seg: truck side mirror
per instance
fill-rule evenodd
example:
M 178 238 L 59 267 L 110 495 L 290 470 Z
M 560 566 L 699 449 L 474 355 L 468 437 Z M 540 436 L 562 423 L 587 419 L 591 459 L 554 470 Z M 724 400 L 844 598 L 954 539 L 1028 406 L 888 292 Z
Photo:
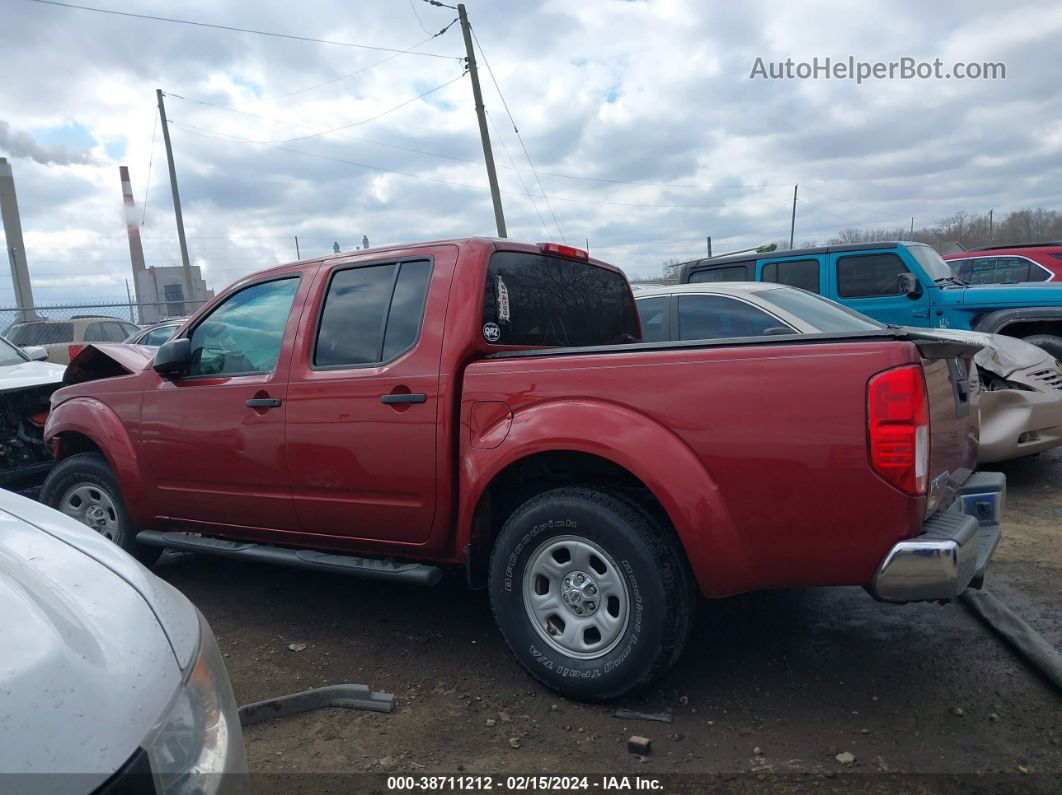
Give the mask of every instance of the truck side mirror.
M 187 375 L 190 370 L 191 360 L 191 349 L 190 338 L 180 338 L 168 341 L 157 349 L 152 366 L 154 370 L 164 378 L 172 380 Z
M 900 292 L 906 295 L 913 300 L 921 297 L 922 291 L 921 285 L 916 275 L 909 272 L 904 272 L 897 275 L 897 281 Z

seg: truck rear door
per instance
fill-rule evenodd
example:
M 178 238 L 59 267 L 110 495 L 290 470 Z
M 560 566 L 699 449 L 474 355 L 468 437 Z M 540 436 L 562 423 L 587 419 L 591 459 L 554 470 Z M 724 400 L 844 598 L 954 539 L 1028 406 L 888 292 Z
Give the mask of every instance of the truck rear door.
M 447 245 L 404 256 L 336 264 L 319 279 L 293 357 L 287 403 L 287 446 L 295 511 L 304 532 L 380 542 L 417 543 L 428 539 L 435 512 L 442 328 L 457 249 Z

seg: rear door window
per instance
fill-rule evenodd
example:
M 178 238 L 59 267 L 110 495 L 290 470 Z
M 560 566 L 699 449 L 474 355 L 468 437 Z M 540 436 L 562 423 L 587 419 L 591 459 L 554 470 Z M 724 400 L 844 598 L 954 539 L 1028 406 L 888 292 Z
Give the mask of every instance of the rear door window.
M 682 340 L 713 339 L 762 336 L 768 329 L 782 329 L 794 333 L 786 324 L 765 312 L 743 301 L 721 295 L 678 295 L 678 338 Z
M 898 279 L 899 274 L 909 272 L 900 257 L 890 252 L 880 254 L 854 255 L 840 257 L 836 265 L 838 293 L 841 297 L 852 298 L 901 295 Z
M 413 346 L 418 337 L 424 309 L 432 263 L 425 259 L 342 269 L 334 273 L 324 302 L 314 355 L 314 366 L 332 368 L 363 366 L 391 360 Z
M 644 342 L 659 342 L 668 340 L 667 317 L 670 301 L 669 296 L 655 296 L 637 300 L 636 303 L 642 326 L 642 338 Z
M 620 344 L 639 341 L 640 337 L 639 321 L 629 284 L 622 273 L 591 264 L 549 255 L 502 251 L 493 253 L 489 263 L 484 293 L 482 320 L 483 339 L 492 344 L 544 347 Z
M 783 284 L 821 294 L 820 283 L 820 262 L 816 259 L 804 259 L 802 260 L 787 260 L 770 262 L 763 264 L 761 275 L 762 281 Z
M 690 275 L 689 283 L 700 283 L 746 281 L 752 280 L 751 273 L 751 263 L 713 268 L 695 271 Z

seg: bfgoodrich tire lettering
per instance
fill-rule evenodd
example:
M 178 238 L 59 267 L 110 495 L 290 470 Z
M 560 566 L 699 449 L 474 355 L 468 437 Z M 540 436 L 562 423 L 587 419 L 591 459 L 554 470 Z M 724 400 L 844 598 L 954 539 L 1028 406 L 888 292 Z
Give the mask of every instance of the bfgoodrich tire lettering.
M 648 683 L 672 664 L 685 640 L 693 606 L 688 571 L 674 540 L 648 513 L 620 495 L 592 487 L 566 487 L 542 493 L 521 506 L 502 527 L 491 557 L 489 589 L 494 616 L 511 650 L 533 676 L 564 695 L 583 700 L 602 700 L 616 697 Z M 528 606 L 537 594 L 555 606 L 543 611 Z M 572 627 L 589 627 L 587 635 L 573 636 Z M 561 550 L 553 561 L 542 556 L 552 550 Z M 596 638 L 591 622 L 603 628 Z M 578 558 L 565 559 L 565 549 Z M 540 568 L 543 573 L 536 581 L 533 577 Z
M 74 518 L 107 537 L 146 566 L 154 565 L 162 553 L 162 548 L 145 546 L 136 541 L 137 528 L 133 524 L 126 509 L 117 480 L 103 455 L 96 453 L 81 453 L 61 460 L 49 473 L 42 487 L 40 498 L 41 502 Z M 97 516 L 99 521 L 90 521 Z M 89 508 L 93 514 L 87 516 Z

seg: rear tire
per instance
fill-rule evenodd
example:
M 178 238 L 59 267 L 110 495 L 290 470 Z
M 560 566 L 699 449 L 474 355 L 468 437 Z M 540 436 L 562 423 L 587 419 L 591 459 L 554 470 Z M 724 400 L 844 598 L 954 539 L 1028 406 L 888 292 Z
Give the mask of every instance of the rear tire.
M 548 491 L 529 500 L 506 521 L 495 543 L 490 563 L 489 592 L 494 616 L 509 647 L 524 667 L 540 682 L 566 696 L 581 700 L 610 700 L 650 683 L 676 660 L 689 633 L 695 603 L 688 569 L 668 531 L 637 505 L 618 494 L 591 487 L 567 487 Z
M 1054 335 L 1041 335 L 1033 335 L 1023 338 L 1025 342 L 1039 347 L 1051 354 L 1057 361 L 1062 362 L 1062 337 Z
M 126 509 L 117 480 L 103 455 L 98 453 L 80 453 L 62 460 L 50 471 L 42 487 L 40 497 L 41 502 L 73 518 L 109 539 L 146 566 L 152 566 L 162 554 L 162 548 L 143 545 L 136 541 L 137 528 L 133 524 Z

